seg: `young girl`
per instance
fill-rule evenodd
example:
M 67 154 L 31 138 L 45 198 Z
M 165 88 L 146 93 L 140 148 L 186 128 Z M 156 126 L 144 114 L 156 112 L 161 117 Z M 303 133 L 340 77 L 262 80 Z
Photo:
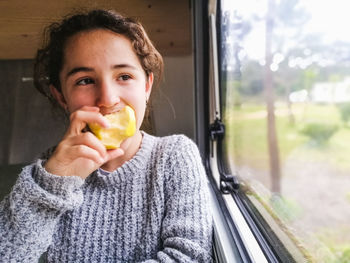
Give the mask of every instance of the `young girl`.
M 180 134 L 161 138 L 152 136 L 140 130 L 153 84 L 159 81 L 163 63 L 161 58 L 139 23 L 110 11 L 96 10 L 72 16 L 52 25 L 48 32 L 49 39 L 44 48 L 38 51 L 35 66 L 35 84 L 37 88 L 70 115 L 70 123 L 63 139 L 50 154 L 23 169 L 11 193 L 0 204 L 0 262 L 36 262 L 45 251 L 48 262 L 211 262 L 211 237 L 212 227 L 207 195 L 206 176 L 197 147 L 190 139 Z M 104 115 L 118 111 L 128 105 L 136 112 L 136 134 L 122 142 L 120 149 L 107 150 L 98 138 L 86 129 L 88 123 L 97 123 L 104 127 L 109 125 Z

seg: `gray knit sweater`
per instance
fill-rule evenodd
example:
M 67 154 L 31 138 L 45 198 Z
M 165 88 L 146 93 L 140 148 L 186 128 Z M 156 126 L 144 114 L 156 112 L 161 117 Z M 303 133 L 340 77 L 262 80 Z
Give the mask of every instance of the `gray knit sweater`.
M 24 168 L 11 192 L 0 204 L 0 262 L 37 262 L 41 254 L 47 251 L 47 262 L 211 262 L 211 238 L 212 228 L 210 210 L 208 206 L 207 181 L 197 147 L 190 139 L 181 135 L 176 135 L 160 138 L 143 133 L 143 139 L 140 149 L 134 157 L 109 175 L 98 170 L 84 180 L 75 176 L 62 177 L 50 174 L 42 167 L 43 160 L 39 160 L 35 163 Z

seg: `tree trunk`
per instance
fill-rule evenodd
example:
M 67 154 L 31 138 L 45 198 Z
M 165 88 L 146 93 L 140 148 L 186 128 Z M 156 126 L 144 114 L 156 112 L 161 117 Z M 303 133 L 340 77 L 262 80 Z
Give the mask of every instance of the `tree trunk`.
M 290 93 L 291 93 L 291 89 L 289 83 L 287 83 L 286 86 L 286 99 L 288 111 L 288 115 L 289 123 L 290 125 L 294 125 L 295 123 L 295 119 L 292 109 L 292 103 L 289 97 Z
M 271 188 L 272 192 L 280 194 L 281 192 L 281 186 L 280 179 L 281 175 L 280 168 L 278 141 L 276 131 L 275 119 L 274 108 L 274 94 L 273 77 L 272 72 L 270 67 L 272 63 L 272 53 L 271 49 L 273 26 L 273 10 L 274 0 L 269 0 L 268 5 L 268 9 L 266 19 L 265 61 L 264 87 L 266 99 L 267 111 L 267 135 L 269 155 L 270 170 L 271 182 Z

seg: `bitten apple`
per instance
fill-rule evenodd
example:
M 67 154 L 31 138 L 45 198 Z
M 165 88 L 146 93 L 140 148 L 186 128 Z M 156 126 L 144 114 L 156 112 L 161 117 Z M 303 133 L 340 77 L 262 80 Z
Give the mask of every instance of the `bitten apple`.
M 105 145 L 106 149 L 114 149 L 119 148 L 121 143 L 126 139 L 134 135 L 136 130 L 136 119 L 134 110 L 129 106 L 125 106 L 124 108 L 117 112 L 105 115 L 104 116 L 110 124 L 110 128 L 103 128 L 99 125 L 95 123 L 88 124 L 90 129 L 101 142 Z

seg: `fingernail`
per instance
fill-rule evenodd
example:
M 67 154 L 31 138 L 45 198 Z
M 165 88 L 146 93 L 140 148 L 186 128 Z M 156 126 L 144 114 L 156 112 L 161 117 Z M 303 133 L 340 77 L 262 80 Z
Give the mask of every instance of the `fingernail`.
M 109 122 L 108 121 L 104 121 L 103 124 L 104 128 L 110 128 L 111 126 Z

